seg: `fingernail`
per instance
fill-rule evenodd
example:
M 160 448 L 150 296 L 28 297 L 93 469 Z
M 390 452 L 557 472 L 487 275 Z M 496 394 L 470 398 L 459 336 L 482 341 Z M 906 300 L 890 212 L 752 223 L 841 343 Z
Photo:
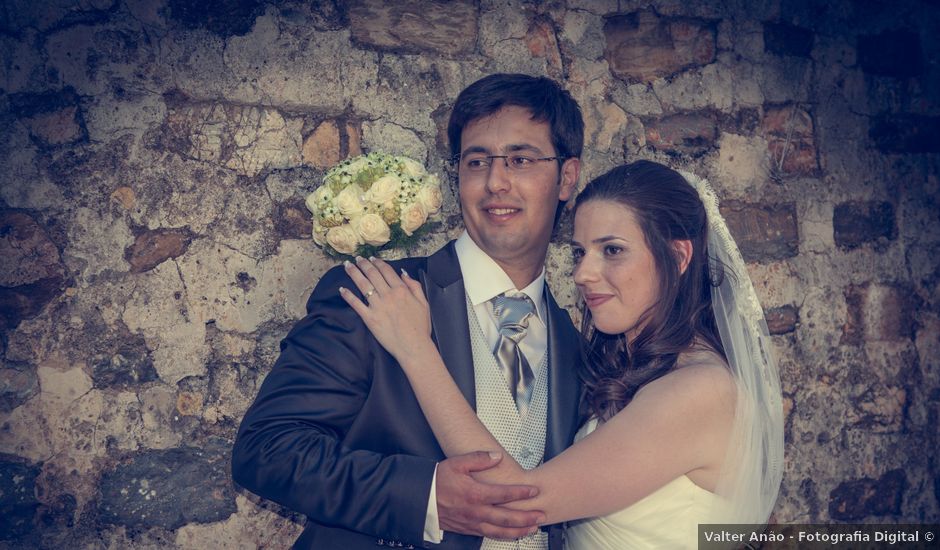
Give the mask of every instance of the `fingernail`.
M 339 289 L 338 289 L 341 294 L 348 292 L 347 289 L 341 286 L 340 285 Z
M 376 260 L 377 259 L 373 256 L 370 256 L 369 259 L 370 262 L 372 262 Z
M 348 260 L 344 260 L 343 264 L 346 269 L 347 267 L 347 270 L 350 266 L 351 268 L 351 264 Z
M 501 453 L 496 451 L 491 451 L 488 453 L 491 459 L 495 460 L 500 458 L 501 457 Z
M 410 276 L 404 268 L 401 268 L 402 277 L 403 276 L 408 278 L 412 278 Z

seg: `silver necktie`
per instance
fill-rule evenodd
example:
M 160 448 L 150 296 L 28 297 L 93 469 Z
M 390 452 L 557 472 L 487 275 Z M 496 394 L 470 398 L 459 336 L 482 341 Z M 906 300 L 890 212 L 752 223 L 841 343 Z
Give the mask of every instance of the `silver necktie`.
M 511 393 L 522 416 L 526 413 L 534 384 L 534 374 L 518 344 L 526 336 L 530 317 L 535 314 L 535 305 L 524 293 L 509 291 L 492 299 L 493 310 L 498 322 L 499 337 L 494 353 L 498 363 L 509 385 Z

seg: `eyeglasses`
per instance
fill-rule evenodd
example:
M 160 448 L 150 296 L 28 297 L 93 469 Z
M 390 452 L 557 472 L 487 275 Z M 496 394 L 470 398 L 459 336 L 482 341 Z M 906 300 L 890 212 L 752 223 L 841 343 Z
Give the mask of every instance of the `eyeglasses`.
M 461 171 L 465 171 L 474 174 L 487 172 L 490 168 L 495 159 L 502 159 L 506 168 L 514 172 L 524 172 L 533 169 L 539 162 L 559 160 L 564 160 L 568 157 L 557 156 L 543 157 L 532 157 L 518 154 L 510 155 L 485 155 L 472 154 L 468 155 L 458 155 L 453 159 L 453 163 L 457 165 Z

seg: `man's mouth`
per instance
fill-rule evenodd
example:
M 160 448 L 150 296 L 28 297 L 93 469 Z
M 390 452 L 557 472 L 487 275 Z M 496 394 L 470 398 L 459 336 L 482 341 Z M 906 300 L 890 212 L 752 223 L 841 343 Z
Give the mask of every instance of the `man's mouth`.
M 515 213 L 519 211 L 518 209 L 510 208 L 489 208 L 485 211 L 492 215 L 499 216 L 503 216 Z

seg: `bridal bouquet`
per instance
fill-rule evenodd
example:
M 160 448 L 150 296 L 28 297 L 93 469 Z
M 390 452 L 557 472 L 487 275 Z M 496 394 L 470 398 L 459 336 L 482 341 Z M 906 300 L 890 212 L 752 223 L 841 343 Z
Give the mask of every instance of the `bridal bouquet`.
M 313 215 L 313 240 L 332 255 L 350 256 L 357 255 L 368 257 L 380 250 L 409 245 L 428 229 L 428 220 L 440 211 L 443 198 L 438 177 L 429 173 L 422 165 L 411 158 L 374 152 L 342 161 L 327 172 L 321 185 L 306 197 L 306 205 Z

